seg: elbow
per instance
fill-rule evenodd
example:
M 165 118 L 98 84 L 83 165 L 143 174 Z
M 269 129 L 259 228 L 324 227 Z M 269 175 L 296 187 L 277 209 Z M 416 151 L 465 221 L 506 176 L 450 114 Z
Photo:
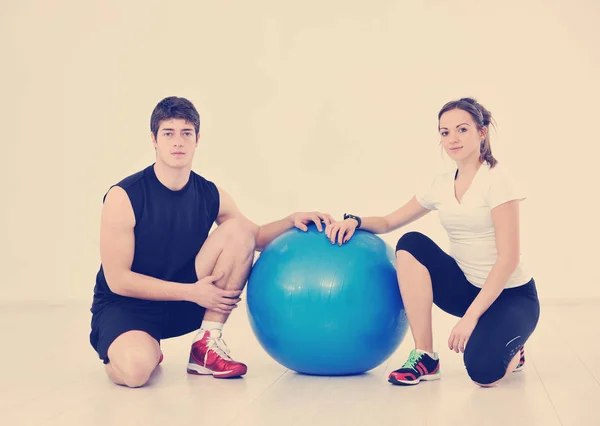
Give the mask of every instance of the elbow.
M 391 231 L 392 226 L 388 217 L 383 217 L 381 229 L 379 233 L 383 234 L 388 233 Z
M 499 255 L 498 258 L 498 263 L 500 263 L 508 272 L 512 274 L 516 269 L 520 262 L 520 259 L 518 255 L 512 255 L 514 254 L 508 255 Z
M 126 279 L 124 273 L 117 273 L 112 271 L 108 272 L 104 270 L 105 279 L 108 286 L 110 290 L 114 293 L 118 295 L 127 297 L 129 295 L 126 288 L 125 283 Z

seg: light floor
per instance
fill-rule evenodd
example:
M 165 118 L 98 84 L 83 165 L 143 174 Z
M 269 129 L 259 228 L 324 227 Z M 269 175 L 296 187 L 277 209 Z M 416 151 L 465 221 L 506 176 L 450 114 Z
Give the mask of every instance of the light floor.
M 456 320 L 437 310 L 434 315 L 436 348 L 442 359 L 442 379 L 412 387 L 396 387 L 386 383 L 387 374 L 403 363 L 411 346 L 410 333 L 399 349 L 386 363 L 364 375 L 351 377 L 311 377 L 297 374 L 282 367 L 269 358 L 256 341 L 249 326 L 244 305 L 240 306 L 225 328 L 225 338 L 234 356 L 250 365 L 245 379 L 225 380 L 187 375 L 185 370 L 192 334 L 162 342 L 165 359 L 146 388 L 130 389 L 113 385 L 105 375 L 101 363 L 88 343 L 89 312 L 86 305 L 47 306 L 41 305 L 0 305 L 0 329 L 2 340 L 0 371 L 0 425 L 145 425 L 285 425 L 531 425 L 600 425 L 600 302 L 586 302 L 571 305 L 542 304 L 542 314 L 537 331 L 526 346 L 527 363 L 524 372 L 515 373 L 498 387 L 489 389 L 479 388 L 471 383 L 462 364 L 462 356 L 448 350 L 445 344 L 449 332 Z

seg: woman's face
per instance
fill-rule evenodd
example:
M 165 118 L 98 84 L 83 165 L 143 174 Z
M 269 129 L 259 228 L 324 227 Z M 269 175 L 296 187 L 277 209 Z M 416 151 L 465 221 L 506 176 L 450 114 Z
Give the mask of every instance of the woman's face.
M 442 145 L 446 153 L 455 161 L 462 162 L 473 157 L 479 158 L 481 141 L 485 138 L 486 129 L 478 130 L 477 126 L 470 113 L 459 108 L 446 111 L 440 118 L 439 129 Z

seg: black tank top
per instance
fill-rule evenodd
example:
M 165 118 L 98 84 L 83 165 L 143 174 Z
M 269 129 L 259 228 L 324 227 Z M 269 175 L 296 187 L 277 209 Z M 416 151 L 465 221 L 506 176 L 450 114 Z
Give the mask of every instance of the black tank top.
M 116 185 L 124 189 L 129 197 L 135 216 L 135 251 L 131 271 L 163 280 L 185 283 L 193 283 L 197 281 L 195 270 L 195 258 L 206 239 L 219 211 L 219 194 L 216 185 L 192 171 L 188 182 L 181 190 L 175 191 L 169 189 L 160 182 L 155 174 L 154 164 L 141 171 L 125 178 Z M 96 277 L 92 307 L 94 313 L 110 301 L 131 299 L 112 293 L 107 282 L 101 265 Z

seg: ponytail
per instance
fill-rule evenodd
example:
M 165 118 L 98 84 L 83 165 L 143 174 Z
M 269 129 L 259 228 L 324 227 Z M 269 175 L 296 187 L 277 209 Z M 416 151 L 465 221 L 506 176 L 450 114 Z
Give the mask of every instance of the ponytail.
M 498 162 L 493 155 L 490 140 L 490 135 L 489 128 L 492 118 L 491 112 L 484 107 L 480 104 L 476 102 L 476 105 L 479 109 L 481 113 L 481 121 L 482 127 L 486 127 L 486 134 L 484 139 L 480 145 L 480 161 L 486 161 L 492 169 Z M 477 127 L 480 128 L 479 122 Z

